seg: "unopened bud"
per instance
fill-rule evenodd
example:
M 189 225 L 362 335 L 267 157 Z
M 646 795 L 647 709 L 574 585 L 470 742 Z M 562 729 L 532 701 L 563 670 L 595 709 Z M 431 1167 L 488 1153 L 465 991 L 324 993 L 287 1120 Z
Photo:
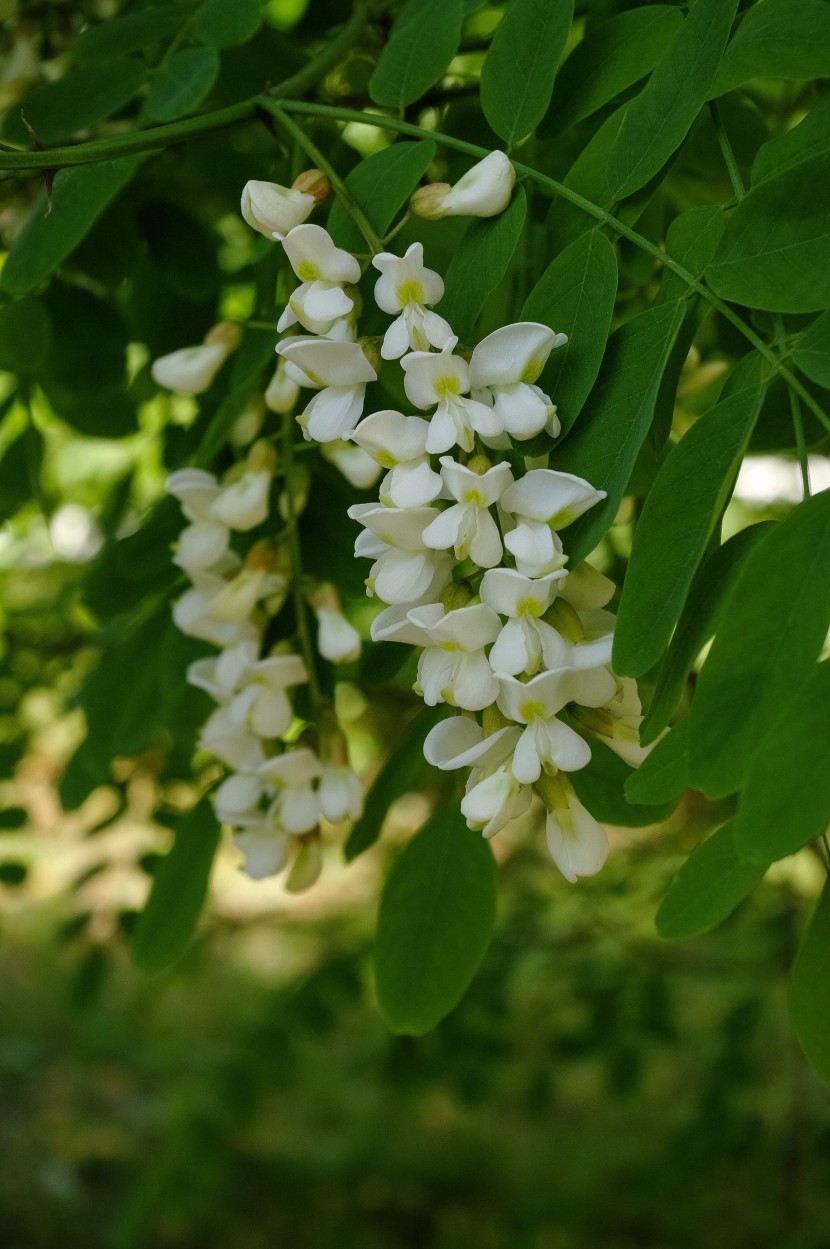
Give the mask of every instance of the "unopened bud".
M 467 469 L 480 476 L 485 474 L 492 467 L 492 463 L 488 457 L 482 453 L 478 453 L 469 459 L 466 465 Z
M 268 473 L 273 475 L 277 465 L 277 454 L 275 448 L 268 442 L 261 440 L 250 446 L 246 460 L 246 470 L 253 473 Z
M 236 350 L 241 340 L 242 332 L 239 326 L 231 322 L 220 322 L 209 330 L 203 340 L 205 345 L 212 346 L 222 346 L 227 355 Z
M 416 190 L 410 198 L 410 212 L 414 215 L 429 220 L 438 220 L 450 214 L 450 209 L 445 206 L 451 187 L 449 183 L 431 183 Z
M 358 340 L 361 347 L 366 358 L 377 374 L 381 365 L 380 339 L 365 337 Z
M 511 722 L 503 714 L 495 703 L 483 710 L 482 717 L 482 725 L 484 737 L 488 737 L 511 724 Z
M 585 636 L 584 628 L 576 610 L 569 603 L 558 597 L 551 604 L 544 614 L 542 619 L 553 627 L 570 643 L 577 644 L 583 641 Z
M 265 402 L 270 411 L 279 414 L 285 414 L 291 412 L 296 406 L 300 391 L 300 387 L 295 380 L 288 376 L 285 360 L 280 358 L 273 376 L 264 394 Z
M 434 183 L 416 190 L 410 201 L 410 209 L 415 215 L 434 220 L 449 215 L 467 215 L 481 217 L 492 217 L 504 211 L 510 200 L 515 179 L 515 169 L 505 153 L 496 150 L 475 165 L 453 186 L 443 183 Z
M 310 833 L 297 838 L 298 846 L 291 868 L 284 882 L 286 892 L 297 893 L 303 892 L 315 884 L 321 873 L 322 867 L 322 850 L 319 832 L 316 828 Z
M 302 194 L 311 196 L 318 205 L 324 202 L 330 193 L 330 183 L 328 178 L 321 170 L 314 168 L 303 172 L 295 179 L 292 189 Z
M 286 188 L 278 184 L 256 180 L 246 183 L 241 197 L 241 213 L 248 225 L 271 240 L 275 234 L 285 235 L 296 226 L 305 222 L 316 204 L 314 195 L 295 188 Z
M 463 608 L 469 606 L 473 597 L 472 588 L 466 580 L 451 582 L 441 591 L 440 601 L 446 612 Z
M 279 498 L 279 513 L 283 521 L 288 522 L 289 518 L 299 516 L 306 506 L 310 484 L 310 476 L 308 471 L 305 467 L 298 465 L 292 468 L 290 475 L 286 477 L 285 487 Z
M 236 448 L 242 448 L 249 445 L 257 436 L 262 428 L 264 417 L 264 406 L 258 399 L 252 398 L 232 426 L 229 435 L 230 442 Z
M 279 548 L 269 539 L 260 539 L 249 549 L 244 562 L 244 570 L 251 572 L 262 571 L 268 573 L 277 569 Z

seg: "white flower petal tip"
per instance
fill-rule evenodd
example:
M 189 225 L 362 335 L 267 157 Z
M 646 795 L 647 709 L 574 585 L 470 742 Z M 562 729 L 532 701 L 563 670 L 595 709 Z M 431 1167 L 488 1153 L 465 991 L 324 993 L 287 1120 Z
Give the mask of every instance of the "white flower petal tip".
M 596 875 L 605 864 L 609 850 L 608 838 L 604 829 L 590 814 L 578 799 L 566 778 L 552 777 L 546 779 L 544 798 L 549 807 L 546 823 L 546 839 L 550 854 L 562 874 L 569 882 L 574 883 L 580 878 Z

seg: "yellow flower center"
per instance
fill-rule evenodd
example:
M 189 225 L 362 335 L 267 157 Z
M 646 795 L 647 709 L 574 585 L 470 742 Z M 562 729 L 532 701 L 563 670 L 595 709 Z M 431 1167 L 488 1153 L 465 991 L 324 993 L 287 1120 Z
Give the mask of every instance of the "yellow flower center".
M 434 385 L 435 392 L 440 398 L 444 398 L 449 395 L 460 395 L 460 385 L 457 377 L 453 375 L 446 375 L 437 379 Z
M 408 279 L 396 288 L 396 295 L 398 300 L 402 307 L 411 303 L 422 304 L 424 301 L 424 293 L 421 283 L 413 279 Z
M 300 261 L 296 269 L 297 277 L 303 282 L 312 282 L 318 280 L 320 276 L 319 266 L 311 260 L 305 259 Z
M 541 616 L 543 612 L 542 602 L 530 597 L 519 601 L 517 605 L 519 615 L 528 615 L 532 617 L 537 618 Z
M 534 700 L 528 700 L 520 705 L 520 714 L 527 723 L 536 718 L 544 718 L 545 712 L 544 703 Z

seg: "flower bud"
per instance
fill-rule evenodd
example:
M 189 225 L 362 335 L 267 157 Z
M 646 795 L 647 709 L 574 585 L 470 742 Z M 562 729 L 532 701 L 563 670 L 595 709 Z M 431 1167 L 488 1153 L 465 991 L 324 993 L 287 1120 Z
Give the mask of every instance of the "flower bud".
M 446 612 L 451 611 L 469 606 L 473 599 L 472 589 L 467 581 L 451 581 L 445 586 L 440 595 L 440 601 Z
M 410 210 L 414 215 L 432 219 L 439 219 L 448 215 L 467 215 L 481 217 L 491 217 L 502 213 L 509 203 L 515 179 L 515 169 L 504 152 L 494 151 L 475 165 L 453 186 L 443 183 L 434 183 L 416 190 L 410 201 Z
M 237 418 L 229 431 L 229 440 L 234 448 L 243 448 L 253 442 L 261 430 L 264 419 L 264 409 L 261 401 L 256 398 L 251 398 Z
M 475 455 L 468 460 L 466 465 L 467 469 L 476 474 L 482 476 L 490 470 L 492 463 L 486 455 L 480 453 Z
M 285 414 L 292 411 L 296 405 L 300 392 L 300 388 L 294 380 L 287 375 L 286 362 L 281 356 L 277 365 L 276 370 L 264 394 L 265 403 L 270 411 L 279 414 Z
M 180 394 L 197 395 L 207 391 L 229 353 L 221 344 L 209 345 L 204 344 L 175 351 L 155 360 L 151 367 L 151 376 L 157 385 Z
M 321 583 L 310 597 L 310 602 L 315 612 L 318 625 L 317 647 L 322 657 L 333 663 L 342 663 L 355 661 L 359 658 L 362 645 L 360 635 L 343 614 L 337 589 L 330 583 Z
M 298 845 L 291 868 L 284 882 L 286 892 L 295 893 L 303 892 L 315 884 L 322 871 L 322 851 L 319 833 L 315 830 L 310 833 L 297 838 Z
M 437 220 L 451 214 L 451 210 L 444 205 L 452 189 L 449 183 L 433 183 L 417 188 L 410 200 L 410 210 L 413 215 L 429 220 Z
M 292 229 L 306 221 L 315 205 L 315 196 L 300 189 L 286 188 L 274 183 L 256 180 L 247 182 L 242 192 L 241 213 L 248 225 L 269 239 L 276 234 L 285 235 Z
M 278 506 L 279 515 L 283 521 L 287 523 L 290 516 L 296 518 L 304 511 L 307 501 L 311 482 L 308 470 L 304 466 L 298 465 L 292 468 L 290 475 L 286 477 L 285 488 L 280 495 Z
M 330 192 L 330 183 L 328 177 L 320 170 L 315 168 L 303 172 L 295 179 L 292 189 L 304 195 L 310 195 L 318 205 L 325 201 Z

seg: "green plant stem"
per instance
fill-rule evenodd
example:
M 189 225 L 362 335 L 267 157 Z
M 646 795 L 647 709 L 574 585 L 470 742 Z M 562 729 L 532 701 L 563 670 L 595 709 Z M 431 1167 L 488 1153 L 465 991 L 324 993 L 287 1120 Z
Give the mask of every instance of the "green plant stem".
M 811 493 L 808 452 L 806 442 L 803 417 L 798 396 L 790 389 L 788 390 L 794 435 L 800 468 L 803 493 L 804 498 L 810 497 Z M 786 333 L 781 313 L 775 313 L 774 318 L 776 341 L 779 351 L 783 352 L 786 339 Z
M 280 108 L 277 102 L 268 101 L 264 106 L 284 132 L 289 135 L 323 173 L 327 176 L 331 185 L 368 245 L 373 254 L 379 254 L 383 249 L 383 244 L 360 206 L 345 183 L 321 151 L 303 129 Z
M 722 121 L 716 101 L 710 101 L 709 109 L 724 160 L 732 185 L 736 202 L 740 202 L 745 194 L 745 189 L 736 159 L 729 138 Z
M 324 702 L 316 669 L 316 657 L 308 619 L 307 606 L 303 591 L 302 553 L 299 539 L 298 520 L 294 505 L 291 478 L 294 460 L 294 415 L 290 412 L 283 415 L 281 427 L 281 447 L 286 486 L 284 493 L 286 517 L 286 536 L 291 559 L 291 585 L 297 633 L 308 676 L 308 683 L 312 706 L 316 713 L 320 710 Z

